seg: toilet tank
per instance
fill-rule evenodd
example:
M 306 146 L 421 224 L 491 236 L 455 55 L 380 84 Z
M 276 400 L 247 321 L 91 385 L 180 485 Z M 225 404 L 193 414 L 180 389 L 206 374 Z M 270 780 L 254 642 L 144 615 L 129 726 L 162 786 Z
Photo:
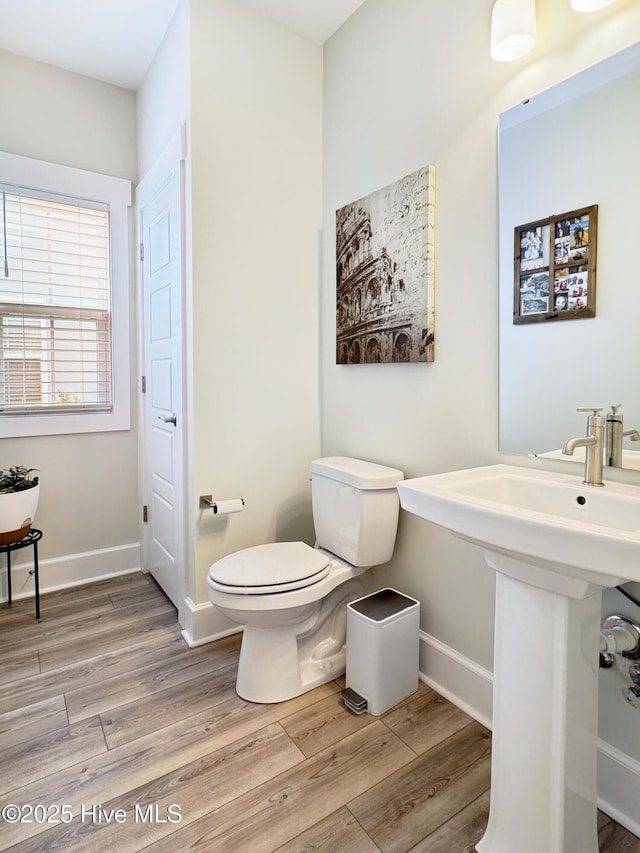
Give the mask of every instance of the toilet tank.
M 399 502 L 396 483 L 405 478 L 400 470 L 369 462 L 345 457 L 328 457 L 313 461 L 311 465 L 313 518 L 318 546 L 357 567 L 368 567 L 385 563 L 391 558 L 395 543 L 399 510 Z

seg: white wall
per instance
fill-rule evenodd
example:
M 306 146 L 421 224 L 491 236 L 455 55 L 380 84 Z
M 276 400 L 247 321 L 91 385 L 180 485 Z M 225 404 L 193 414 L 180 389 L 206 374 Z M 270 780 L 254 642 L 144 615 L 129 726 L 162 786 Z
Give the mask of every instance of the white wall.
M 0 128 L 0 148 L 7 152 L 133 180 L 136 175 L 136 128 L 135 95 L 130 91 L 4 51 L 0 51 L 0 73 L 4 84 L 0 92 L 0 104 L 2 108 Z
M 152 63 L 137 93 L 137 139 L 138 173 L 140 180 L 144 177 L 156 161 L 169 141 L 181 125 L 187 123 L 189 108 L 189 67 L 188 0 L 183 0 L 179 5 Z
M 186 636 L 196 643 L 229 626 L 208 604 L 206 576 L 210 563 L 238 549 L 267 541 L 296 538 L 313 541 L 308 477 L 310 460 L 319 454 L 318 353 L 318 264 L 321 221 L 322 49 L 258 15 L 226 0 L 183 0 L 138 93 L 138 146 L 140 175 L 145 174 L 181 123 L 186 127 L 185 351 L 187 415 L 187 510 L 188 576 Z M 244 513 L 219 520 L 199 510 L 199 495 L 212 494 L 218 499 L 244 497 Z
M 196 525 L 196 566 L 189 595 L 195 603 L 207 602 L 206 574 L 211 562 L 237 549 L 269 541 L 314 537 L 310 514 L 309 461 L 319 454 L 318 364 L 318 266 L 321 219 L 322 49 L 229 0 L 191 0 L 190 23 L 192 235 L 192 354 L 193 502 Z M 199 494 L 212 494 L 219 499 L 243 497 L 247 503 L 244 512 L 217 520 L 196 510 Z
M 322 302 L 322 449 L 324 454 L 345 453 L 397 466 L 410 476 L 497 462 L 498 385 L 497 194 L 496 158 L 497 114 L 528 96 L 638 40 L 640 36 L 640 10 L 634 0 L 622 0 L 598 14 L 580 15 L 554 0 L 538 0 L 538 44 L 532 54 L 516 63 L 498 64 L 489 59 L 490 0 L 425 3 L 420 0 L 368 0 L 325 46 L 324 224 Z M 436 165 L 436 352 L 434 364 L 335 366 L 334 210 L 427 164 Z M 388 567 L 378 571 L 380 582 L 390 583 L 421 599 L 421 628 L 483 667 L 492 668 L 493 578 L 477 548 L 457 540 L 445 532 L 403 512 L 396 553 Z
M 135 94 L 129 91 L 0 50 L 0 150 L 133 180 L 136 176 L 136 129 Z M 0 467 L 18 463 L 41 469 L 41 496 L 36 523 L 45 533 L 40 552 L 43 560 L 138 543 L 138 515 L 136 409 L 132 399 L 132 426 L 130 431 L 59 436 L 3 439 L 0 449 Z M 41 573 L 42 588 L 71 580 L 82 581 L 85 569 L 68 571 L 64 559 Z M 114 283 L 128 288 L 132 309 L 134 304 L 133 267 L 130 281 Z M 20 577 L 16 592 L 33 588 Z M 87 577 L 101 571 L 94 562 Z M 137 545 L 132 550 L 137 555 Z

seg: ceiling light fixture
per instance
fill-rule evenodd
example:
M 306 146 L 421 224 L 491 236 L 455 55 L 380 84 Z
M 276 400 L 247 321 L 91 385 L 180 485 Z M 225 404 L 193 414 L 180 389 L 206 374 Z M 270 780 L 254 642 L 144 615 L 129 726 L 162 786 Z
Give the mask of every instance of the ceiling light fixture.
M 536 36 L 536 19 L 535 0 L 496 0 L 492 10 L 491 29 L 491 48 L 490 53 L 493 60 L 504 62 L 519 59 L 530 51 L 534 47 Z M 602 4 L 603 0 L 594 0 Z M 572 0 L 573 3 L 581 0 Z
M 570 4 L 572 9 L 578 12 L 587 13 L 599 10 L 611 4 L 615 0 L 571 0 Z

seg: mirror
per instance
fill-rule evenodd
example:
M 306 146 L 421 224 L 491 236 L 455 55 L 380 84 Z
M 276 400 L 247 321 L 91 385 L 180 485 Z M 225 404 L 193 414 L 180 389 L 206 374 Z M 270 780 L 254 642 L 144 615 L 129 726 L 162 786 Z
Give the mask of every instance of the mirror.
M 548 454 L 576 462 L 577 457 L 562 457 L 561 448 L 569 438 L 585 434 L 587 415 L 575 412 L 578 406 L 601 406 L 605 415 L 619 403 L 625 429 L 640 429 L 640 392 L 637 381 L 640 358 L 640 276 L 636 249 L 640 215 L 640 44 L 637 44 L 501 114 L 499 127 L 500 359 L 500 452 L 516 454 Z M 541 318 L 541 322 L 514 324 L 514 302 L 519 296 L 514 280 L 515 228 L 594 205 L 598 205 L 597 258 L 594 317 Z M 640 444 L 623 439 L 623 465 L 640 469 Z M 554 280 L 551 272 L 547 305 L 553 314 Z

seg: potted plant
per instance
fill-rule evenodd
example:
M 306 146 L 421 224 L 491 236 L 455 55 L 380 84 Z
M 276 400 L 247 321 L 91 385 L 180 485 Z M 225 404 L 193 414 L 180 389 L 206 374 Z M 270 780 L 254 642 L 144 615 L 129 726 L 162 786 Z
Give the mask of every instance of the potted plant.
M 0 471 L 0 546 L 18 542 L 26 536 L 34 519 L 38 503 L 40 489 L 38 476 L 34 472 L 38 469 L 28 468 L 21 466 L 16 466 Z

